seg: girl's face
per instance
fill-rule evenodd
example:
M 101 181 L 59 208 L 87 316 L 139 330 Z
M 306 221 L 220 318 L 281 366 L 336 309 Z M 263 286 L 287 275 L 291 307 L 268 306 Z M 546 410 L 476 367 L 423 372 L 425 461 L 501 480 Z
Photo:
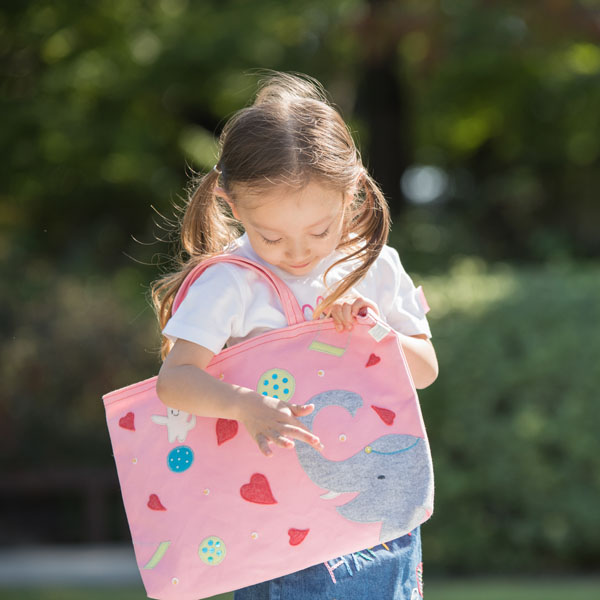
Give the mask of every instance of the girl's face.
M 306 275 L 324 258 L 336 249 L 343 234 L 344 216 L 345 209 L 353 197 L 313 181 L 300 190 L 281 185 L 262 193 L 250 192 L 242 186 L 236 186 L 236 203 L 229 202 L 234 216 L 243 224 L 251 244 L 257 255 L 267 262 L 293 275 Z

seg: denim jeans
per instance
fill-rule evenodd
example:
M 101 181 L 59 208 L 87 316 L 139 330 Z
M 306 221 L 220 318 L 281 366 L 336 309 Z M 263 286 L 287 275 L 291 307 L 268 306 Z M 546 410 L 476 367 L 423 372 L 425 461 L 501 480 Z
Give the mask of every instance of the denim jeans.
M 418 527 L 409 534 L 373 548 L 340 557 L 276 579 L 244 588 L 235 592 L 233 600 L 419 600 L 422 596 L 422 569 L 420 528 Z

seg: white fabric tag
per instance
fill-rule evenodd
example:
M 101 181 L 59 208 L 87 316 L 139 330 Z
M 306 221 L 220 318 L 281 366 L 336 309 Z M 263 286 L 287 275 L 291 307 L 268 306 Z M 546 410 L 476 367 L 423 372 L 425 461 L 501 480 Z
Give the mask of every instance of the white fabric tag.
M 378 343 L 392 330 L 388 327 L 382 323 L 378 323 L 367 331 Z

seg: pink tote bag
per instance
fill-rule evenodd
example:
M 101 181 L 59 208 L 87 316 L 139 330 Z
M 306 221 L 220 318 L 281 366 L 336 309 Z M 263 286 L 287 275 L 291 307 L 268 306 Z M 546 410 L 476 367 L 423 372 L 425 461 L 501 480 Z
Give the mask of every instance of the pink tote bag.
M 273 448 L 274 455 L 265 457 L 240 423 L 231 420 L 200 417 L 165 407 L 155 393 L 156 377 L 112 392 L 103 397 L 114 455 L 138 566 L 149 597 L 166 600 L 189 600 L 207 597 L 277 577 L 399 537 L 429 518 L 433 509 L 433 473 L 430 452 L 417 396 L 397 334 L 369 310 L 349 332 L 338 333 L 331 318 L 306 322 L 294 296 L 283 282 L 265 268 L 241 257 L 225 255 L 206 260 L 189 274 L 174 300 L 175 311 L 195 278 L 217 261 L 228 261 L 254 270 L 265 277 L 282 303 L 289 326 L 273 330 L 221 351 L 209 364 L 206 371 L 218 379 L 299 404 L 314 403 L 315 411 L 300 420 L 320 438 L 325 448 L 321 453 L 298 440 L 294 449 Z

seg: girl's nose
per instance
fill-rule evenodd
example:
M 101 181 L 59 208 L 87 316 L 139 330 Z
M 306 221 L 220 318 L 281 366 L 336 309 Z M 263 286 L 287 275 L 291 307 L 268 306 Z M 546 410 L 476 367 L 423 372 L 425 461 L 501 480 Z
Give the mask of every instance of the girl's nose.
M 302 262 L 302 260 L 308 258 L 310 253 L 309 249 L 305 243 L 298 241 L 290 241 L 286 249 L 286 253 L 289 259 L 295 262 Z

